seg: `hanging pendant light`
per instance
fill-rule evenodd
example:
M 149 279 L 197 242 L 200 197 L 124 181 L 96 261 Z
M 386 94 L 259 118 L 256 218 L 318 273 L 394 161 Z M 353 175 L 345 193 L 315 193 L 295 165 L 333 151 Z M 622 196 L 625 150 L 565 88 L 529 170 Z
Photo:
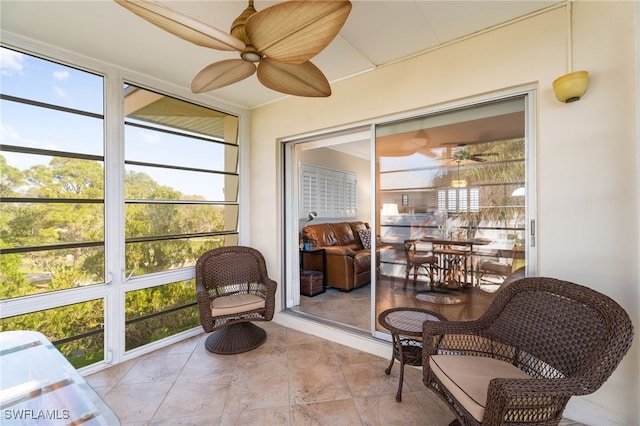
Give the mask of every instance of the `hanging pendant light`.
M 455 188 L 462 188 L 467 186 L 467 181 L 463 179 L 460 179 L 460 162 L 462 161 L 457 161 L 457 179 L 451 181 L 451 186 Z

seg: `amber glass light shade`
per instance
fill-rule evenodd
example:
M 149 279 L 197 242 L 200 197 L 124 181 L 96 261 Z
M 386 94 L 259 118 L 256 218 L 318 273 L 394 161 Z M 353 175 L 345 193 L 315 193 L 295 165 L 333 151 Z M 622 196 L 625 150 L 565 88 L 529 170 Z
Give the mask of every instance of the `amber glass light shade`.
M 587 88 L 588 82 L 588 71 L 576 71 L 562 76 L 553 81 L 553 87 L 556 97 L 560 102 L 569 103 L 579 100 L 584 94 Z

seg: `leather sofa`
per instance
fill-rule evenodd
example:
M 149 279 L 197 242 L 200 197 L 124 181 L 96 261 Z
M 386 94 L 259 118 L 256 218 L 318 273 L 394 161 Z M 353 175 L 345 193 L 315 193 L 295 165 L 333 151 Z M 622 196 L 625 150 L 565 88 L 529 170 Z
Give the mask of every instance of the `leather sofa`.
M 316 254 L 302 252 L 304 269 L 308 270 L 323 271 L 322 261 L 326 261 L 326 281 L 327 285 L 345 292 L 368 284 L 371 279 L 371 249 L 364 247 L 358 232 L 359 228 L 365 230 L 370 234 L 369 225 L 363 222 L 342 222 L 340 223 L 329 223 L 311 224 L 304 227 L 301 236 L 302 240 L 310 243 L 312 249 L 321 248 L 326 250 L 325 258 Z

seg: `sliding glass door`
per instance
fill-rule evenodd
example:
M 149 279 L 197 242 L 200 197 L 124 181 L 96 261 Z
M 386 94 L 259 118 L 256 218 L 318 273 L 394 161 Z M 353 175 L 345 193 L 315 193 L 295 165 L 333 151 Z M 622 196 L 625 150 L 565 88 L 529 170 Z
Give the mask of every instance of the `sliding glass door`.
M 287 259 L 291 259 L 287 282 L 294 283 L 286 289 L 287 298 L 286 305 L 292 310 L 319 320 L 369 332 L 371 313 L 371 272 L 370 249 L 364 247 L 356 230 L 357 225 L 371 230 L 371 197 L 373 185 L 371 181 L 371 132 L 368 127 L 353 129 L 347 132 L 337 132 L 295 141 L 284 145 L 284 159 L 290 173 L 285 185 L 286 201 L 286 221 L 289 234 L 287 240 L 291 242 Z
M 525 96 L 466 107 L 379 125 L 376 130 L 376 202 L 379 261 L 377 271 L 376 313 L 392 307 L 409 306 L 435 311 L 450 319 L 460 320 L 473 319 L 486 309 L 503 280 L 514 271 L 525 265 L 527 256 L 526 171 Z
M 387 308 L 415 307 L 437 312 L 450 319 L 472 319 L 484 311 L 505 279 L 514 272 L 531 274 L 535 266 L 533 198 L 533 152 L 530 115 L 533 103 L 530 92 L 514 96 L 369 123 L 347 131 L 312 135 L 283 143 L 285 207 L 284 221 L 287 232 L 286 305 L 289 309 L 323 322 L 360 329 L 368 333 L 383 331 L 377 322 L 378 315 Z M 355 252 L 368 248 L 357 233 L 362 223 L 369 229 L 371 244 L 369 250 L 369 275 L 365 284 L 349 277 L 357 268 L 357 261 L 344 259 L 348 265 L 338 272 L 335 259 L 340 246 L 348 245 Z M 311 280 L 322 272 L 322 285 Z M 354 224 L 348 237 L 349 227 L 339 227 L 345 223 Z M 415 261 L 425 257 L 431 260 L 423 264 Z

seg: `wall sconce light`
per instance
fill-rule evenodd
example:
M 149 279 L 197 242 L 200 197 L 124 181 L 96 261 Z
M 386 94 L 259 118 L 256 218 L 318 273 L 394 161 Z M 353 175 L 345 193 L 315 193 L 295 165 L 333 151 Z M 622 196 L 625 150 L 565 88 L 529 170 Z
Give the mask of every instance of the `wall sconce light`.
M 576 71 L 562 76 L 552 82 L 556 98 L 561 102 L 568 103 L 579 100 L 585 94 L 588 84 L 588 71 Z
M 589 75 L 587 71 L 572 71 L 573 66 L 572 61 L 572 1 L 567 1 L 567 63 L 568 73 L 554 80 L 553 85 L 555 96 L 560 102 L 567 103 L 573 102 L 578 100 L 583 96 L 586 91 L 588 84 Z
M 309 222 L 313 220 L 318 214 L 317 212 L 313 211 L 311 211 L 308 215 L 306 222 Z

